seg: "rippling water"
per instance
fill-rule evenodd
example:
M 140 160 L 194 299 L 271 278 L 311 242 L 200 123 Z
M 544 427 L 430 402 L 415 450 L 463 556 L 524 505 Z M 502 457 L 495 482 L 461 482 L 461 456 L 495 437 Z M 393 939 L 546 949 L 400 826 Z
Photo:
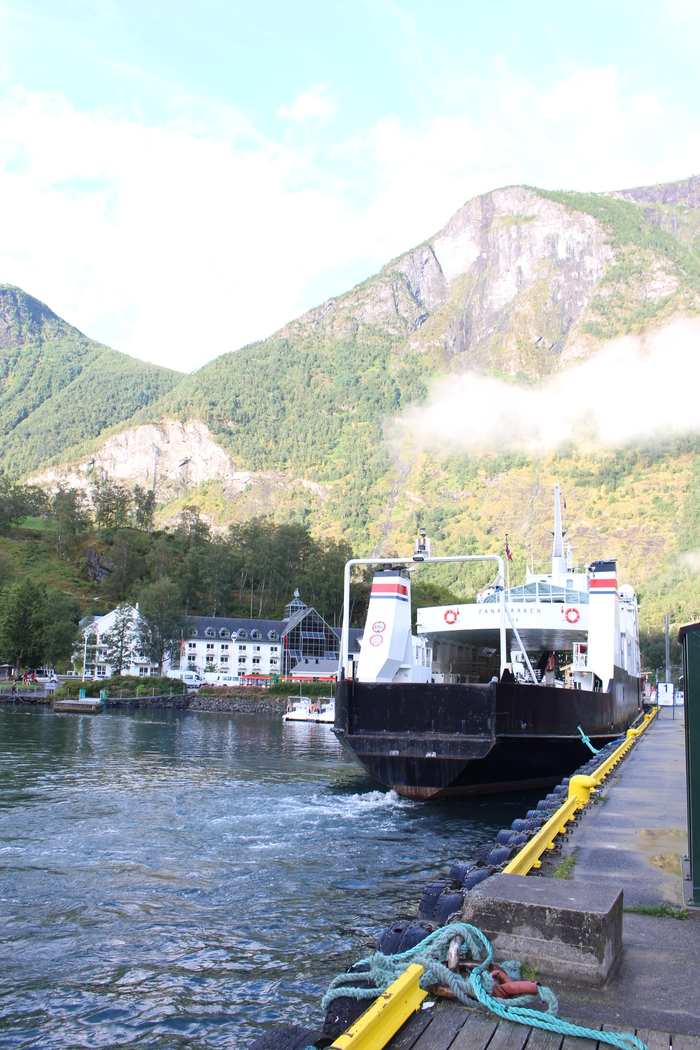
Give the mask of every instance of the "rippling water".
M 379 790 L 344 753 L 327 727 L 285 724 L 267 717 L 147 711 L 81 716 L 6 705 L 0 712 L 0 1044 L 9 1047 L 200 1047 L 245 1046 L 277 1019 L 299 1024 L 321 1022 L 320 999 L 331 978 L 370 948 L 376 935 L 397 916 L 415 915 L 424 883 L 523 811 L 524 799 L 417 804 Z

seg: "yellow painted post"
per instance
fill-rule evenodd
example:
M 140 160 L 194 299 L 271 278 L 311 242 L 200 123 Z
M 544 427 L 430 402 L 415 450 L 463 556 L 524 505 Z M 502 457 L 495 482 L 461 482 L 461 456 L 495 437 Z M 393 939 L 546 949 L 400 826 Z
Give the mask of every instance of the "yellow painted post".
M 416 1011 L 427 994 L 419 986 L 419 980 L 423 973 L 423 967 L 413 963 L 385 992 L 381 994 L 363 1014 L 341 1035 L 333 1042 L 331 1050 L 382 1050 L 410 1016 Z
M 591 793 L 595 790 L 599 783 L 598 779 L 594 776 L 582 775 L 576 775 L 570 778 L 568 796 L 570 799 L 576 797 L 580 808 L 589 803 Z

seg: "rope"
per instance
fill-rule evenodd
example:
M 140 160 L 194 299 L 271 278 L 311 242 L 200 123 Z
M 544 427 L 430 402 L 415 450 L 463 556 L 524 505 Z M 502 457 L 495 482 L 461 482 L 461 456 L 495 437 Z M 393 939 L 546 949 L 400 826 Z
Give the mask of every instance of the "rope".
M 583 741 L 591 751 L 594 754 L 599 754 L 601 749 L 596 749 L 592 744 L 590 740 L 583 730 L 579 724 L 577 728 L 581 735 Z
M 534 996 L 520 996 L 506 1001 L 492 997 L 493 979 L 486 969 L 493 959 L 491 943 L 479 929 L 469 924 L 457 922 L 438 929 L 412 948 L 402 953 L 386 956 L 378 952 L 355 965 L 364 967 L 361 971 L 339 975 L 332 982 L 322 1001 L 324 1012 L 335 998 L 345 996 L 357 999 L 376 999 L 414 962 L 425 968 L 419 984 L 426 990 L 433 984 L 446 985 L 460 1002 L 472 1009 L 477 1003 L 503 1019 L 564 1035 L 586 1038 L 610 1044 L 621 1050 L 647 1050 L 645 1044 L 633 1034 L 600 1031 L 583 1027 L 556 1017 L 558 1006 L 556 995 L 548 988 L 538 985 L 538 998 L 546 1007 L 546 1012 L 532 1008 Z M 462 939 L 460 954 L 480 963 L 471 973 L 464 976 L 449 969 L 445 963 L 450 942 L 456 935 Z M 519 976 L 519 963 L 505 962 L 500 966 L 514 977 Z M 374 988 L 358 988 L 351 985 L 359 978 L 373 982 Z

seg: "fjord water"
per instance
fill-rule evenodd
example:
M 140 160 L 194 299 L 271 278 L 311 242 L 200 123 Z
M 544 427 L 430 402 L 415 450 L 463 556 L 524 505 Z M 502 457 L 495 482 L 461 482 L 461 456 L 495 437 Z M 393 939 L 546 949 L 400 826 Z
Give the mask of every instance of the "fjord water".
M 321 1023 L 320 1000 L 331 978 L 373 946 L 375 936 L 396 917 L 416 915 L 423 884 L 523 812 L 524 799 L 468 800 L 418 805 L 381 790 L 345 755 L 327 726 L 284 725 L 273 717 L 156 711 L 110 712 L 99 716 L 54 714 L 42 709 L 5 705 L 0 711 L 0 1044 L 5 1047 L 244 1047 L 273 1022 Z

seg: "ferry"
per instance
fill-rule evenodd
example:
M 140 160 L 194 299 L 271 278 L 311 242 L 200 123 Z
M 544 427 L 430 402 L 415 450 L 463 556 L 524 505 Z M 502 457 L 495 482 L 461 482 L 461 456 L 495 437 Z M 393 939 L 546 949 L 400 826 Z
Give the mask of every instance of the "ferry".
M 587 742 L 597 749 L 624 733 L 640 715 L 642 702 L 638 607 L 633 587 L 618 584 L 616 560 L 596 560 L 579 571 L 573 568 L 571 549 L 564 550 L 559 483 L 554 491 L 554 522 L 551 572 L 537 575 L 530 566 L 523 586 L 506 587 L 503 559 L 497 555 L 430 557 L 430 541 L 422 529 L 412 557 L 401 559 L 354 559 L 345 566 L 345 600 L 336 696 L 334 732 L 340 741 L 376 780 L 407 798 L 418 799 L 546 787 L 559 781 L 591 756 Z M 411 573 L 422 563 L 497 562 L 496 580 L 475 602 L 418 609 L 416 635 L 411 627 Z M 348 618 L 351 569 L 357 565 L 375 565 L 367 618 L 358 659 L 350 651 Z
M 288 703 L 287 709 L 283 717 L 284 722 L 307 722 L 334 725 L 335 719 L 335 697 L 320 697 L 313 700 L 301 696 L 295 700 Z

